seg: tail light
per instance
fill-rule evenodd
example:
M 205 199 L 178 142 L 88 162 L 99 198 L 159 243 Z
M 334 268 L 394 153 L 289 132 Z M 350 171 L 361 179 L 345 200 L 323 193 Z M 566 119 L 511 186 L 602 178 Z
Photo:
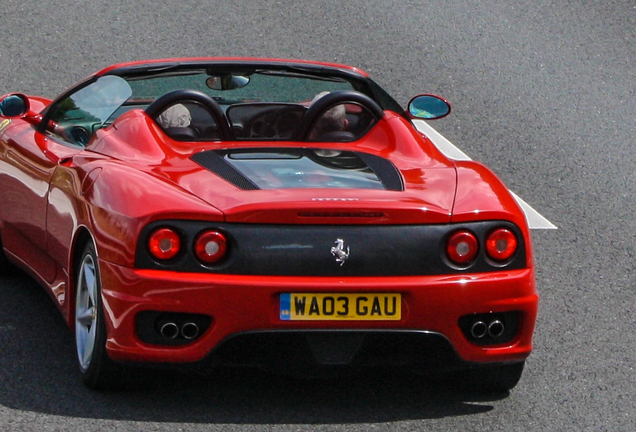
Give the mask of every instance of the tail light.
M 168 260 L 176 256 L 179 252 L 181 248 L 181 241 L 179 235 L 173 230 L 169 228 L 159 228 L 150 235 L 148 242 L 149 253 L 155 258 L 161 260 Z
M 446 253 L 449 260 L 453 263 L 459 265 L 465 265 L 471 262 L 476 257 L 479 248 L 477 239 L 474 234 L 468 231 L 459 231 L 451 235 L 446 244 Z
M 200 261 L 207 264 L 211 264 L 220 260 L 225 256 L 227 249 L 227 241 L 225 235 L 217 231 L 205 231 L 197 237 L 194 247 L 195 254 Z
M 490 233 L 486 240 L 486 254 L 492 259 L 496 261 L 505 261 L 511 258 L 517 250 L 518 243 L 515 235 L 509 230 L 505 228 L 499 228 Z

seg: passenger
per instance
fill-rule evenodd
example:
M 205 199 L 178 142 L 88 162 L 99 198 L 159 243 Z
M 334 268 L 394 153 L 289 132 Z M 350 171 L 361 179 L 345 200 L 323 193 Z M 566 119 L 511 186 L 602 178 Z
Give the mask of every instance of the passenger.
M 183 104 L 176 104 L 171 106 L 164 111 L 157 117 L 156 122 L 164 129 L 179 127 L 188 127 L 191 123 L 191 113 Z

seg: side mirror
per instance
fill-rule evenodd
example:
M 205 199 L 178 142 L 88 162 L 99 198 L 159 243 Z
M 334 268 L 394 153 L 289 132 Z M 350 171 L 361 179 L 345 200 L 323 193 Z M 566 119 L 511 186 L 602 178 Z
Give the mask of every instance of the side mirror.
M 21 94 L 13 94 L 7 96 L 0 100 L 0 115 L 5 117 L 12 118 L 21 117 L 29 112 L 29 103 L 27 97 Z
M 435 95 L 425 94 L 414 97 L 408 104 L 408 112 L 411 117 L 417 119 L 433 120 L 445 117 L 451 112 L 451 106 L 449 102 L 442 98 Z

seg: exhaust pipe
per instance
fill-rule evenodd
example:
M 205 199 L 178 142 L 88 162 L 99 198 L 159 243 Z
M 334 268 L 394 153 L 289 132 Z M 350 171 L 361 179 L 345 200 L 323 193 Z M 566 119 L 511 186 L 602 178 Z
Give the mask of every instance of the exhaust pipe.
M 169 339 L 175 339 L 179 334 L 179 328 L 175 322 L 168 321 L 166 322 L 160 323 L 159 328 L 159 332 L 162 337 Z
M 501 321 L 497 320 L 491 322 L 488 327 L 488 335 L 491 337 L 495 338 L 499 337 L 503 334 L 505 329 L 504 325 Z
M 485 336 L 488 332 L 488 326 L 482 321 L 477 321 L 472 325 L 471 330 L 471 334 L 474 338 L 479 339 Z
M 199 335 L 199 328 L 197 324 L 193 322 L 185 322 L 181 328 L 181 336 L 186 339 L 191 340 L 195 338 Z

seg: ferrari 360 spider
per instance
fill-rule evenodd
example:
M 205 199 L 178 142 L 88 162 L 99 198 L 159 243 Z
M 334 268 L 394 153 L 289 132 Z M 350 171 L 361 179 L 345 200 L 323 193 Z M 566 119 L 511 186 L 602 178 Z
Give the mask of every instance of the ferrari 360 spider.
M 118 380 L 127 363 L 145 363 L 253 366 L 300 374 L 392 366 L 459 378 L 485 390 L 506 390 L 516 386 L 530 352 L 538 305 L 529 232 L 523 212 L 502 182 L 480 163 L 447 159 L 412 121 L 442 118 L 450 112 L 449 103 L 436 95 L 416 95 L 405 110 L 361 70 L 347 66 L 304 61 L 230 58 L 196 58 L 147 61 L 114 65 L 94 73 L 53 100 L 16 93 L 0 97 L 0 273 L 18 266 L 44 286 L 75 334 L 79 370 L 87 386 L 100 389 Z

